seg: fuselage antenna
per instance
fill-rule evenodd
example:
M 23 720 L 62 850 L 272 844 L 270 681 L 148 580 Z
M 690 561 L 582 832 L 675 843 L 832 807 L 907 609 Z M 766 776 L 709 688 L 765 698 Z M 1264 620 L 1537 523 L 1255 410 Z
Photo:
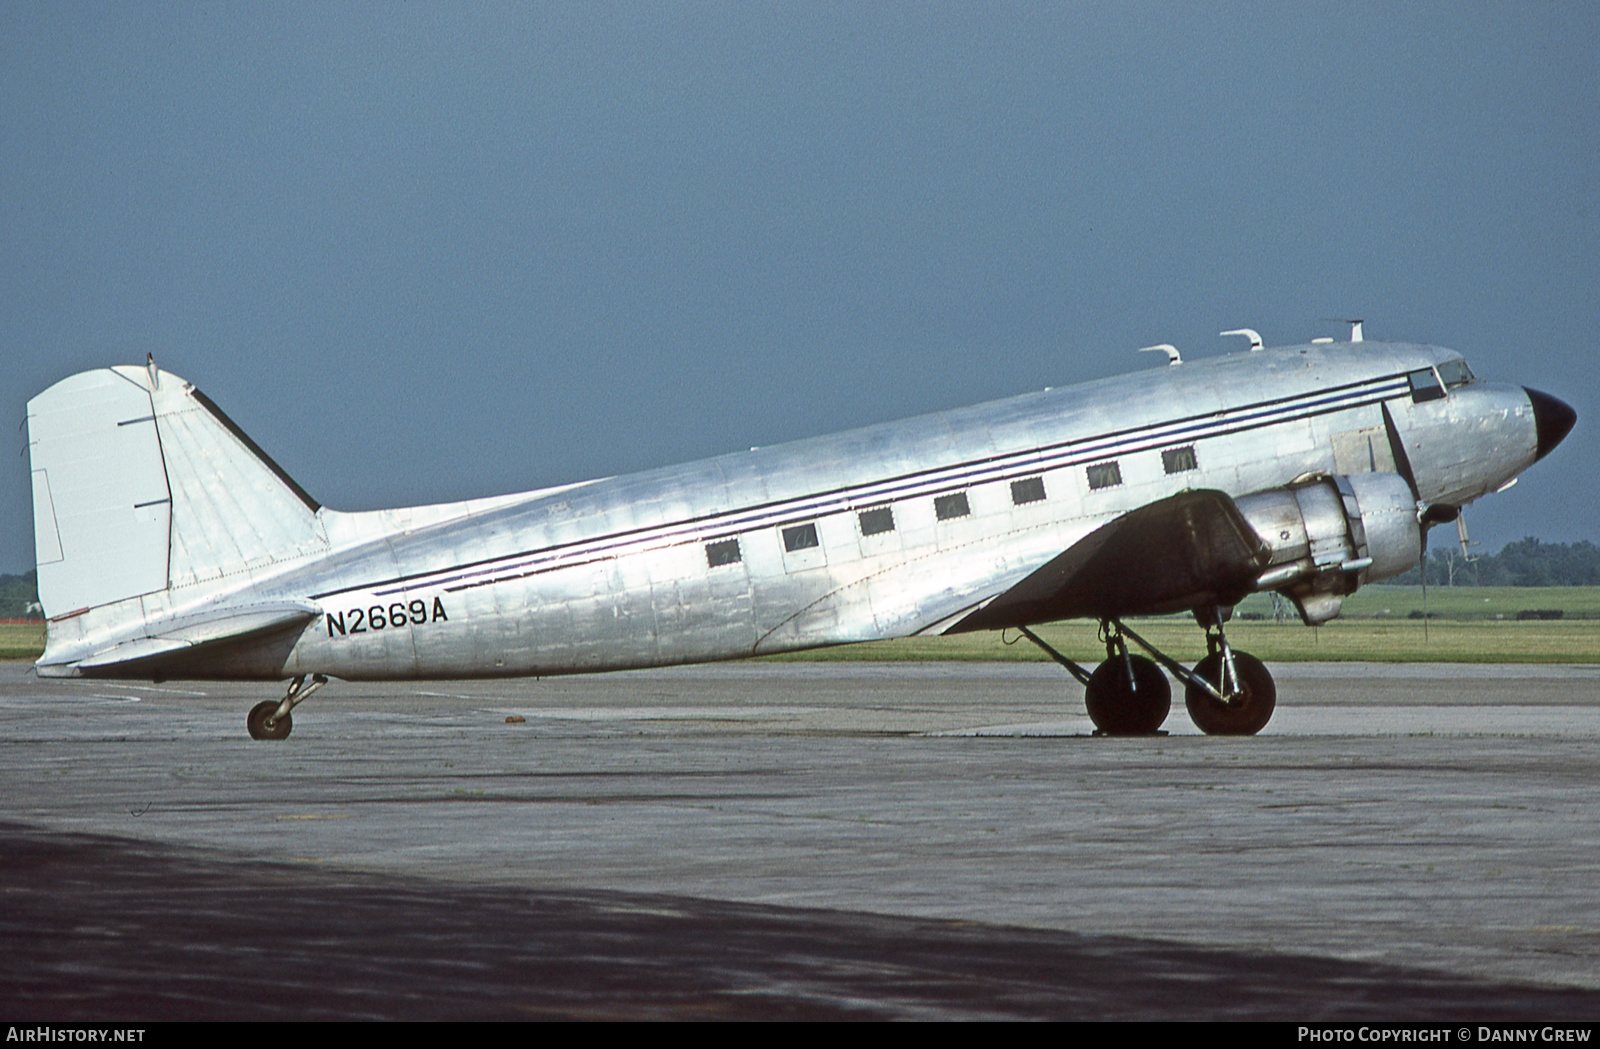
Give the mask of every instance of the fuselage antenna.
M 1179 352 L 1176 347 L 1171 344 L 1160 344 L 1141 348 L 1139 352 L 1158 351 L 1164 351 L 1168 357 L 1169 361 L 1169 366 L 1176 366 L 1182 363 Z
M 1351 325 L 1351 333 L 1349 341 L 1352 343 L 1359 343 L 1363 341 L 1363 319 L 1338 318 L 1322 318 L 1323 321 L 1345 323 Z
M 1261 335 L 1253 329 L 1247 328 L 1240 328 L 1221 332 L 1220 336 L 1246 336 L 1249 340 L 1249 351 L 1254 352 L 1262 351 L 1264 344 Z

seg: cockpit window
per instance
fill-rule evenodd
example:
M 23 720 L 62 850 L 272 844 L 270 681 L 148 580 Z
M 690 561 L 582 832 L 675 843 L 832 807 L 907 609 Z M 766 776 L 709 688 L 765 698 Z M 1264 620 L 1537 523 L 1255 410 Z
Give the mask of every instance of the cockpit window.
M 1419 403 L 1444 398 L 1446 393 L 1432 367 L 1410 372 L 1407 377 L 1410 383 L 1413 403 Z
M 1468 384 L 1473 381 L 1474 377 L 1466 362 L 1460 358 L 1440 363 L 1436 369 L 1447 390 Z

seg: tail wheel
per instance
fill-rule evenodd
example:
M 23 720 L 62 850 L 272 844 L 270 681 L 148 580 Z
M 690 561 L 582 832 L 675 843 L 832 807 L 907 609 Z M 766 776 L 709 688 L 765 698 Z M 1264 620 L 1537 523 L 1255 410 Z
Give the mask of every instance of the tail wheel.
M 1120 656 L 1103 661 L 1090 676 L 1085 697 L 1088 713 L 1096 728 L 1108 735 L 1138 735 L 1156 733 L 1169 715 L 1171 704 L 1171 687 L 1166 677 L 1152 660 L 1131 654 L 1126 661 Z M 1129 671 L 1131 665 L 1134 688 L 1130 686 Z
M 280 705 L 279 701 L 270 700 L 259 703 L 252 708 L 247 718 L 247 723 L 249 734 L 253 740 L 282 740 L 288 737 L 292 729 L 292 715 L 286 714 L 268 723 Z
M 1255 735 L 1269 722 L 1275 709 L 1276 689 L 1271 675 L 1261 661 L 1246 653 L 1234 650 L 1233 660 L 1238 679 L 1231 699 L 1225 703 L 1194 685 L 1186 686 L 1185 699 L 1189 715 L 1196 725 L 1207 734 L 1226 735 Z M 1223 656 L 1215 653 L 1198 662 L 1193 672 L 1221 691 Z

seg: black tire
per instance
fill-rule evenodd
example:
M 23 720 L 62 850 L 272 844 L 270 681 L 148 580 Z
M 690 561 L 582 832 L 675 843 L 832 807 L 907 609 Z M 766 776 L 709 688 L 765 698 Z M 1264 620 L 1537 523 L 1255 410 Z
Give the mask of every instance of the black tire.
M 288 737 L 292 729 L 292 715 L 286 714 L 269 726 L 267 722 L 279 706 L 279 701 L 263 701 L 252 708 L 247 718 L 247 725 L 250 736 L 255 740 L 282 740 Z
M 1253 735 L 1259 733 L 1271 719 L 1275 708 L 1276 691 L 1272 676 L 1261 661 L 1246 653 L 1235 650 L 1233 654 L 1235 668 L 1239 679 L 1239 694 L 1229 703 L 1224 703 L 1197 687 L 1186 685 L 1185 698 L 1188 712 L 1195 725 L 1209 735 Z M 1219 653 L 1208 656 L 1196 665 L 1193 672 L 1220 689 L 1222 657 Z
M 1127 658 L 1131 663 L 1137 690 L 1130 689 L 1127 668 L 1120 656 L 1101 663 L 1092 674 L 1086 689 L 1085 700 L 1089 715 L 1096 728 L 1107 735 L 1148 735 L 1158 731 L 1171 711 L 1171 687 L 1166 677 L 1154 662 L 1142 656 L 1132 655 Z

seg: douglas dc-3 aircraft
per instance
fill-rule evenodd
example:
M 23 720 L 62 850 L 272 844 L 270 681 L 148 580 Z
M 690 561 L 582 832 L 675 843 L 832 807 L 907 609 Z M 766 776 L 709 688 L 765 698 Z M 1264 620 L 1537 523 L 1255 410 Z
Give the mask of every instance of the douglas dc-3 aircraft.
M 1224 631 L 1232 606 L 1254 590 L 1283 593 L 1313 626 L 1338 616 L 1343 596 L 1416 565 L 1429 526 L 1455 519 L 1464 503 L 1505 487 L 1569 433 L 1576 413 L 1549 394 L 1477 379 L 1456 352 L 1419 344 L 1361 342 L 1359 324 L 1350 338 L 1266 350 L 1252 331 L 1251 350 L 1185 363 L 1167 346 L 1172 366 L 649 472 L 459 503 L 349 514 L 320 506 L 195 387 L 151 363 L 89 371 L 62 380 L 28 403 L 39 590 L 49 638 L 35 671 L 42 677 L 292 680 L 284 699 L 260 702 L 247 717 L 252 738 L 286 738 L 293 708 L 330 677 L 372 680 L 571 674 L 719 660 L 876 639 L 1013 628 L 1041 645 L 1085 685 L 1088 714 L 1103 734 L 1155 733 L 1171 709 L 1166 671 L 1183 684 L 1190 717 L 1207 733 L 1255 734 L 1272 716 L 1276 687 L 1261 662 L 1229 646 Z M 1206 631 L 1209 655 L 1191 669 L 1155 650 L 1123 622 L 1126 617 L 1190 611 Z M 1091 672 L 1052 650 L 1029 628 L 1073 616 L 1100 620 L 1108 658 Z

